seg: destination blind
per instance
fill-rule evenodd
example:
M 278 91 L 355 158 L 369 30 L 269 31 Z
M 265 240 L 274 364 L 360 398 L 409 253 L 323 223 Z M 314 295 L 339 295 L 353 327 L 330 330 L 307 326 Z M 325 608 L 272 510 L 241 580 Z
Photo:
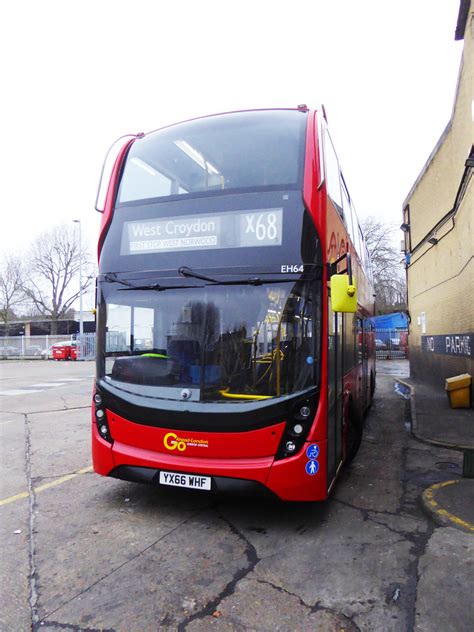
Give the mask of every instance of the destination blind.
M 121 244 L 121 255 L 146 254 L 205 249 L 215 249 L 278 246 L 282 245 L 283 208 L 272 208 L 216 214 L 160 218 L 148 220 L 124 222 Z

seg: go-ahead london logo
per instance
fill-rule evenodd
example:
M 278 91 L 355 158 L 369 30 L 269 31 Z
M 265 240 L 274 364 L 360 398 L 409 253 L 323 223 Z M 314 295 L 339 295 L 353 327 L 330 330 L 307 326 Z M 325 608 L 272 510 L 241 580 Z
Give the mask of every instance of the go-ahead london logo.
M 169 432 L 164 436 L 163 440 L 163 444 L 166 449 L 170 451 L 176 450 L 179 452 L 183 452 L 189 447 L 195 447 L 208 448 L 209 444 L 206 439 L 197 439 L 193 437 L 181 437 L 173 432 Z

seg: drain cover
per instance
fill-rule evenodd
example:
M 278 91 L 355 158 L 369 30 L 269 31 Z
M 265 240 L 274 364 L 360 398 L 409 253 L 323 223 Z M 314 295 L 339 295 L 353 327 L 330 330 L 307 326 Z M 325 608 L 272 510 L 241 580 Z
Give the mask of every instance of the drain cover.
M 463 454 L 463 467 L 462 476 L 465 478 L 474 478 L 474 450 L 465 450 Z

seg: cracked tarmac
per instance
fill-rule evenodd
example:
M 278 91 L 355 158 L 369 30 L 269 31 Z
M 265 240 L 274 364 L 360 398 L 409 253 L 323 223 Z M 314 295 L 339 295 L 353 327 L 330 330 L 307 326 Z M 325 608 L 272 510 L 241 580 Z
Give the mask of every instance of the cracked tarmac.
M 426 487 L 454 476 L 435 467 L 438 461 L 460 462 L 461 455 L 415 442 L 405 431 L 406 402 L 393 391 L 393 375 L 407 370 L 402 363 L 379 363 L 378 385 L 360 453 L 351 466 L 344 471 L 329 502 L 317 504 L 289 504 L 179 490 L 161 490 L 97 476 L 85 470 L 90 464 L 90 418 L 91 364 L 40 362 L 0 362 L 0 379 L 14 389 L 67 376 L 85 379 L 25 396 L 1 397 L 2 471 L 1 498 L 15 499 L 1 506 L 1 552 L 0 631 L 30 630 L 125 631 L 183 630 L 196 631 L 266 630 L 326 632 L 432 630 L 472 631 L 474 618 L 470 587 L 474 579 L 474 539 L 453 529 L 437 527 L 420 511 L 419 496 Z M 59 483 L 42 489 L 43 481 Z

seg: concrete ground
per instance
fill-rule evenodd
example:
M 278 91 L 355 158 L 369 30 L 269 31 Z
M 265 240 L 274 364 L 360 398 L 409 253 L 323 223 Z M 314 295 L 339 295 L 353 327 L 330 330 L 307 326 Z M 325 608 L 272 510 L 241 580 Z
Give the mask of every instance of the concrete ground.
M 451 408 L 444 388 L 425 383 L 409 377 L 405 383 L 411 388 L 412 410 L 412 429 L 414 433 L 420 440 L 458 449 L 474 450 L 474 412 L 472 408 Z
M 15 362 L 0 362 L 0 423 L 1 445 L 0 522 L 0 631 L 71 629 L 81 631 L 231 630 L 366 631 L 469 631 L 473 630 L 474 538 L 458 530 L 435 525 L 420 509 L 420 495 L 425 488 L 460 475 L 462 454 L 415 441 L 406 430 L 407 402 L 394 390 L 394 377 L 407 377 L 409 365 L 402 361 L 379 362 L 376 397 L 366 424 L 364 440 L 358 457 L 343 473 L 329 502 L 317 504 L 286 504 L 250 499 L 208 496 L 203 492 L 165 491 L 97 476 L 90 469 L 90 397 L 94 368 L 93 363 Z

